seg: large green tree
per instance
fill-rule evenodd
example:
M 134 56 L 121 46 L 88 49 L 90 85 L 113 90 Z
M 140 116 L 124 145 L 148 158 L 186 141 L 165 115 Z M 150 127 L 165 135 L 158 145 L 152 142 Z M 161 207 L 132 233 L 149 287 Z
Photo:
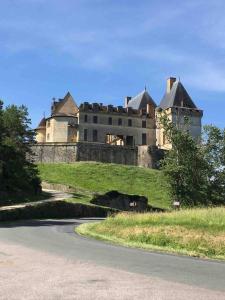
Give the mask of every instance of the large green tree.
M 225 204 L 225 129 L 221 129 L 217 127 L 212 125 L 204 126 L 203 135 L 203 145 L 204 155 L 207 162 L 208 169 L 207 176 L 207 198 L 212 200 L 211 201 L 216 204 Z
M 164 160 L 162 162 L 162 168 L 168 179 L 173 200 L 179 201 L 181 204 L 189 206 L 200 205 L 212 205 L 225 204 L 225 129 L 220 129 L 215 126 L 205 126 L 203 132 L 201 143 L 193 139 L 187 130 L 185 130 L 185 124 L 181 130 L 167 118 L 165 114 L 161 116 L 160 122 L 165 131 L 165 134 L 168 140 L 172 145 L 172 149 L 166 153 Z M 189 123 L 188 118 L 186 121 L 186 129 L 188 129 Z
M 166 115 L 162 115 L 161 120 L 161 124 L 165 130 L 164 132 L 168 140 L 172 145 L 172 149 L 167 152 L 163 161 L 162 162 L 162 169 L 167 177 L 170 187 L 173 201 L 179 201 L 181 205 L 191 206 L 198 205 L 207 204 L 206 192 L 207 188 L 207 163 L 203 154 L 203 150 L 200 144 L 195 141 L 190 135 L 187 130 L 181 130 L 168 119 Z M 188 119 L 187 121 L 187 129 L 188 127 Z
M 28 112 L 26 106 L 18 106 L 12 105 L 3 109 L 3 104 L 1 100 L 0 107 L 0 178 L 0 191 L 9 194 L 23 194 L 38 193 L 40 189 L 40 180 L 38 176 L 38 172 L 36 167 L 28 157 L 31 153 L 30 144 L 34 142 L 34 131 L 30 127 L 31 122 L 28 116 Z
M 3 154 L 2 156 L 3 152 L 2 142 L 3 130 L 3 120 L 2 116 L 3 112 L 3 103 L 0 99 L 0 186 L 2 181 L 3 183 Z

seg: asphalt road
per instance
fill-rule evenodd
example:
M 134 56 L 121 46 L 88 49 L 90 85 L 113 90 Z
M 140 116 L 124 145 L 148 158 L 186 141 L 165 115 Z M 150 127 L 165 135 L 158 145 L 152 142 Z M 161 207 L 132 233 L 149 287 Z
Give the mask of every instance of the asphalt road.
M 37 251 L 41 251 L 52 255 L 56 255 L 70 260 L 77 260 L 94 264 L 101 267 L 112 268 L 113 270 L 124 271 L 134 274 L 155 278 L 173 283 L 178 283 L 190 286 L 209 290 L 221 292 L 225 299 L 225 269 L 225 262 L 204 260 L 182 256 L 171 255 L 117 246 L 76 235 L 73 228 L 81 223 L 93 221 L 92 220 L 76 219 L 73 220 L 42 220 L 22 221 L 0 224 L 0 244 L 4 242 L 19 245 Z

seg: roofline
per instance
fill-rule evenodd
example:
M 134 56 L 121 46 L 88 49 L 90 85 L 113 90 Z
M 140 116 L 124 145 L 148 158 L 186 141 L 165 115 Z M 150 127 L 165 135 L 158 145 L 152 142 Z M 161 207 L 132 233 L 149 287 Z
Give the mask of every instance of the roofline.
M 55 117 L 70 117 L 77 118 L 77 116 L 73 115 L 54 115 L 49 117 L 48 117 L 44 120 L 48 120 Z

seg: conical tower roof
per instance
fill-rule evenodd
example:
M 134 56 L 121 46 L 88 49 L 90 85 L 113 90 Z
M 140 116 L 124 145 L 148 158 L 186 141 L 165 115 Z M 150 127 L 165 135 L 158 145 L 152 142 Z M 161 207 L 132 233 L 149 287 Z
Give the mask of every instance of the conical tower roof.
M 45 128 L 46 124 L 46 121 L 45 117 L 43 117 L 40 122 L 37 128 L 41 129 L 39 128 Z
M 166 92 L 163 98 L 160 103 L 159 107 L 160 107 L 163 109 L 165 109 L 173 107 L 185 107 L 190 108 L 197 109 L 197 108 L 195 104 L 184 87 L 180 81 L 175 81 L 173 84 L 171 89 L 170 92 Z
M 51 115 L 54 116 L 67 116 L 72 115 L 70 116 L 76 115 L 78 111 L 78 107 L 75 101 L 72 96 L 68 91 L 67 93 L 63 99 L 59 99 L 58 101 L 54 101 L 52 106 L 52 110 Z
M 131 98 L 131 100 L 129 101 L 127 106 L 129 107 L 133 107 L 131 108 L 139 110 L 142 109 L 146 109 L 147 105 L 148 104 L 153 105 L 151 106 L 156 107 L 156 104 L 152 98 L 146 90 L 144 90 L 136 96 Z

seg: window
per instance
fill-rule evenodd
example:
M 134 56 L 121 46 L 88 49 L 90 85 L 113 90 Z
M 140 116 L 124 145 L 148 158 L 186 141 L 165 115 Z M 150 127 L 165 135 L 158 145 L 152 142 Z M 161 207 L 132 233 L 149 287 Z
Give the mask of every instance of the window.
M 142 128 L 146 128 L 146 120 L 142 120 Z
M 120 117 L 118 120 L 118 126 L 122 126 L 122 119 Z
M 142 145 L 146 145 L 147 144 L 146 133 L 143 133 L 142 136 Z
M 50 138 L 50 134 L 48 132 L 47 136 L 47 140 L 51 139 Z
M 98 117 L 97 116 L 93 116 L 93 123 L 98 123 Z
M 93 142 L 97 142 L 98 138 L 98 131 L 97 130 L 93 130 Z
M 126 145 L 129 146 L 133 146 L 134 144 L 134 140 L 133 136 L 126 136 Z
M 47 127 L 50 127 L 50 120 L 48 120 L 47 123 Z
M 87 129 L 84 129 L 84 141 L 87 141 L 87 133 L 88 133 Z
M 132 119 L 128 119 L 128 126 L 131 127 L 132 125 Z
M 108 120 L 108 125 L 112 125 L 112 117 L 109 117 Z
M 84 122 L 88 122 L 88 116 L 86 114 L 84 117 Z

